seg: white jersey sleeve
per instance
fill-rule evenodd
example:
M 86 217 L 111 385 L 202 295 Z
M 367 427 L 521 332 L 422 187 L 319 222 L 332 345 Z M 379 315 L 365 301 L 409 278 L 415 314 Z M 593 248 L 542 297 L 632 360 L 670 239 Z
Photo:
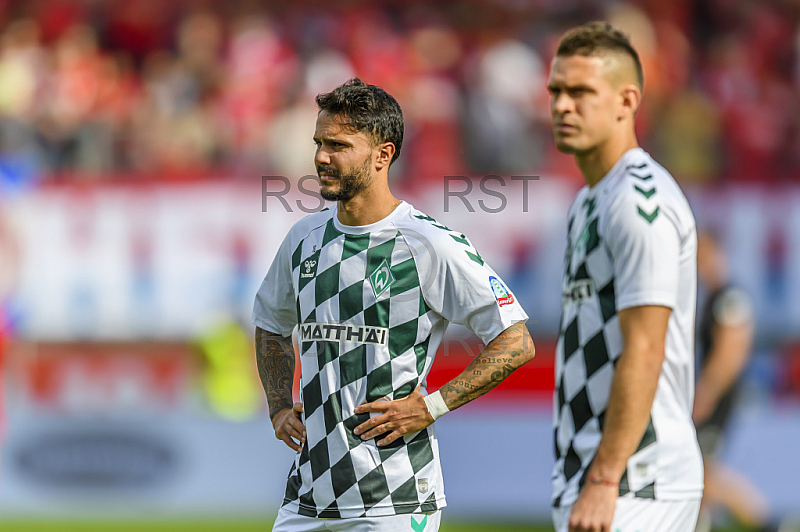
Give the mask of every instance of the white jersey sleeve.
M 428 279 L 421 282 L 423 297 L 430 308 L 451 323 L 463 325 L 480 338 L 483 343 L 487 344 L 503 331 L 514 323 L 527 321 L 528 317 L 513 294 L 499 276 L 484 260 L 463 234 L 433 228 L 439 234 L 429 231 L 406 240 L 415 248 L 416 260 L 419 271 L 428 273 Z
M 297 322 L 296 300 L 291 272 L 291 231 L 283 241 L 256 295 L 251 321 L 262 329 L 287 337 L 291 334 Z
M 675 309 L 679 282 L 680 238 L 678 229 L 663 205 L 647 206 L 643 207 L 630 195 L 622 195 L 609 218 L 605 232 L 606 240 L 613 262 L 617 310 L 646 305 L 658 305 Z

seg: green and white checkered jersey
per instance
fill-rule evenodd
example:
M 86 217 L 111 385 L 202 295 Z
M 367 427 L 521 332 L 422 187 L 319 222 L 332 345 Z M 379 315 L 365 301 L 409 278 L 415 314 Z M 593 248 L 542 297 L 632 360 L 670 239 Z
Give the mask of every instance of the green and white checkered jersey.
M 333 208 L 308 216 L 293 227 L 282 244 L 257 295 L 252 320 L 260 328 L 288 336 L 297 324 L 301 364 L 301 394 L 308 437 L 289 474 L 284 501 L 285 508 L 307 516 L 353 518 L 433 511 L 446 506 L 434 425 L 379 449 L 375 440 L 363 441 L 352 430 L 371 416 L 353 413 L 358 405 L 383 398 L 396 399 L 408 396 L 419 384 L 425 394 L 425 381 L 448 323 L 465 324 L 486 344 L 511 324 L 528 319 L 512 294 L 467 239 L 403 202 L 385 219 L 367 226 L 342 226 Z
M 701 460 L 691 416 L 694 384 L 694 328 L 696 289 L 696 235 L 694 219 L 686 199 L 671 176 L 640 148 L 628 150 L 596 186 L 582 188 L 568 212 L 568 239 L 564 266 L 562 313 L 557 347 L 554 416 L 556 462 L 552 478 L 554 507 L 574 504 L 601 439 L 616 362 L 622 351 L 623 341 L 617 311 L 643 305 L 667 306 L 671 309 L 665 346 L 666 354 L 647 428 L 636 452 L 629 460 L 620 485 L 620 496 L 669 500 L 701 497 L 703 484 Z

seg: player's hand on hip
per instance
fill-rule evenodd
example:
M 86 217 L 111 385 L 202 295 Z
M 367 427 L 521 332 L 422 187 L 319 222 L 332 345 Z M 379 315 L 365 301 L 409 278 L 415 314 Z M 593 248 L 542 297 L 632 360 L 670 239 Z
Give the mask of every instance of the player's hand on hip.
M 387 433 L 385 437 L 377 442 L 377 446 L 386 446 L 402 436 L 420 431 L 429 425 L 434 421 L 428 410 L 418 385 L 409 396 L 396 400 L 380 400 L 370 403 L 362 404 L 355 408 L 356 414 L 374 412 L 381 414 L 371 418 L 355 428 L 354 433 L 364 440 L 368 440 Z
M 303 407 L 302 403 L 298 402 L 293 404 L 292 408 L 285 408 L 277 412 L 272 419 L 273 427 L 275 431 L 276 438 L 285 442 L 287 446 L 300 453 L 302 446 L 306 439 L 306 430 L 304 425 L 301 420 L 301 414 L 303 411 Z
M 587 483 L 581 491 L 578 498 L 573 506 L 569 520 L 568 532 L 610 532 L 617 500 L 619 493 L 617 487 L 600 484 L 591 484 Z

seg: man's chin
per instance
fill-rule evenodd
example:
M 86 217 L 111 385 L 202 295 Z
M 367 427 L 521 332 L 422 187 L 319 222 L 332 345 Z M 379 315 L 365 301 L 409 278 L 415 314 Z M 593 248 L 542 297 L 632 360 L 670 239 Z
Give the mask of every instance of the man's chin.
M 322 198 L 328 201 L 346 201 L 352 199 L 353 194 L 342 190 L 338 187 L 335 188 L 331 187 L 322 187 L 320 191 Z
M 320 195 L 327 201 L 338 201 L 340 195 L 339 190 L 335 190 L 322 188 L 320 191 Z
M 555 139 L 556 148 L 561 152 L 567 154 L 575 154 L 582 151 L 572 143 L 563 139 Z

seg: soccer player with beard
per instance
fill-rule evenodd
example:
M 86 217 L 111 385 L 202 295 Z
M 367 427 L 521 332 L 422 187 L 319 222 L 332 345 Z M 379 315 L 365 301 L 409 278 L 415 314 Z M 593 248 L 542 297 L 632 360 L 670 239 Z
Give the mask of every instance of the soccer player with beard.
M 434 422 L 438 417 L 486 393 L 534 355 L 533 345 L 524 323 L 528 317 L 514 297 L 465 236 L 452 230 L 394 197 L 388 186 L 388 168 L 399 155 L 403 138 L 403 117 L 398 103 L 382 89 L 354 79 L 317 98 L 319 109 L 314 140 L 317 147 L 315 160 L 323 197 L 337 203 L 294 224 L 283 242 L 257 294 L 253 312 L 257 363 L 276 436 L 297 452 L 288 477 L 284 501 L 273 528 L 275 532 L 437 530 L 445 500 Z M 426 378 L 448 323 L 464 324 L 487 345 L 461 374 L 428 396 Z M 301 403 L 291 404 L 295 359 L 291 336 L 296 326 L 301 364 Z
M 586 181 L 569 210 L 563 280 L 562 313 L 556 359 L 554 414 L 556 461 L 552 477 L 554 524 L 557 532 L 610 531 L 689 532 L 695 529 L 703 487 L 702 463 L 691 415 L 694 385 L 694 337 L 697 241 L 694 217 L 684 196 L 670 174 L 637 145 L 633 119 L 641 101 L 643 78 L 639 57 L 626 36 L 606 23 L 595 22 L 573 29 L 562 38 L 551 66 L 549 82 L 554 138 L 559 151 L 572 154 Z

